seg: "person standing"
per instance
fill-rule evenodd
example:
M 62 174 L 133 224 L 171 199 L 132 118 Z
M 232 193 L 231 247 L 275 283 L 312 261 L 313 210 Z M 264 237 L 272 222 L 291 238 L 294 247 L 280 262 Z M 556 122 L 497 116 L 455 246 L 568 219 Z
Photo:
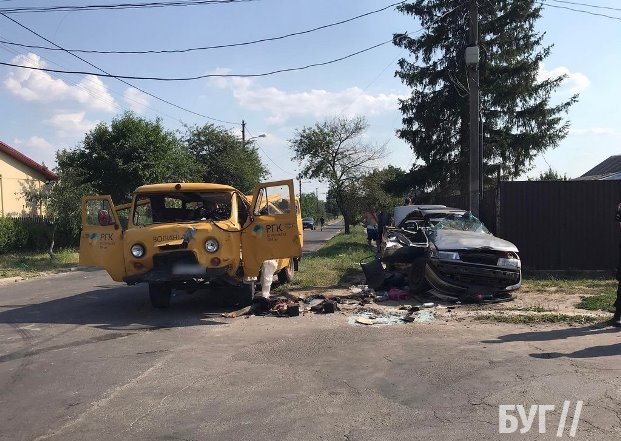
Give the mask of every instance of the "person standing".
M 320 231 L 323 231 L 323 227 L 324 227 L 325 220 L 323 216 L 321 216 L 319 220 L 320 224 Z
M 370 208 L 365 214 L 364 224 L 366 228 L 368 245 L 371 246 L 371 241 L 375 241 L 377 246 L 378 242 L 378 219 L 376 214 L 374 208 Z
M 380 247 L 383 240 L 383 234 L 386 226 L 390 225 L 390 215 L 385 209 L 381 209 L 378 215 L 378 240 L 377 242 L 378 252 Z
M 617 327 L 621 327 L 621 234 L 620 235 L 619 240 L 618 261 L 616 274 L 616 278 L 618 282 L 617 292 L 617 296 L 616 300 L 614 304 L 615 308 L 615 312 L 612 321 L 613 326 Z M 621 233 L 621 203 L 619 203 L 616 210 L 615 221 L 619 224 L 620 232 Z

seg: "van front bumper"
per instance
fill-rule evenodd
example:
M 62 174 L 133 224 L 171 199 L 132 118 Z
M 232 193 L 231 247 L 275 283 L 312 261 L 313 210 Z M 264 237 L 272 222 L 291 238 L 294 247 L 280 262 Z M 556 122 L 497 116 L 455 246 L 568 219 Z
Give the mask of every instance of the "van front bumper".
M 198 280 L 209 281 L 226 277 L 230 271 L 230 266 L 215 268 L 206 268 L 197 264 L 177 264 L 168 269 L 155 269 L 141 274 L 131 275 L 124 278 L 125 283 L 132 284 L 145 282 L 152 283 L 178 282 L 185 281 L 194 281 Z

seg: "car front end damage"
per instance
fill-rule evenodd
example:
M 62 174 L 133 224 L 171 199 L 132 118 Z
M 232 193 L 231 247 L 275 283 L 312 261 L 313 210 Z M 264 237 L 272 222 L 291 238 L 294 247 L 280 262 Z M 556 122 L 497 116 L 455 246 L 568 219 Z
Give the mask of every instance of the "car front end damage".
M 431 288 L 431 293 L 439 298 L 450 301 L 485 303 L 506 301 L 514 299 L 513 292 L 521 287 L 521 267 L 519 257 L 515 252 L 501 252 L 490 250 L 461 250 L 459 251 L 439 251 L 432 252 L 425 267 L 425 277 Z

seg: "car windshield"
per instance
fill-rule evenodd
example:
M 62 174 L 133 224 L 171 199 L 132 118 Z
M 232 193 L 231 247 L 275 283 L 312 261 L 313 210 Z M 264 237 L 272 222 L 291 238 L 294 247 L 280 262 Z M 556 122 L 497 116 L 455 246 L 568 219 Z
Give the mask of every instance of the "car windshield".
M 135 198 L 133 221 L 134 225 L 141 226 L 160 223 L 183 222 L 218 221 L 229 219 L 231 215 L 232 194 L 227 192 L 176 192 L 162 193 L 140 194 Z
M 436 232 L 440 230 L 446 230 L 467 231 L 476 232 L 484 234 L 491 234 L 489 231 L 481 221 L 469 212 L 466 212 L 462 214 L 450 214 L 433 224 L 430 228 L 431 232 Z

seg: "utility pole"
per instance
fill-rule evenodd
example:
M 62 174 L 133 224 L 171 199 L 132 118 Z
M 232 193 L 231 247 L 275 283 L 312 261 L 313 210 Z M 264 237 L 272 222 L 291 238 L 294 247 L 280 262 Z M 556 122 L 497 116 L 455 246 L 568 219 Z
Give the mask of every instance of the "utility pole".
M 242 145 L 245 146 L 245 128 L 246 124 L 244 120 L 243 119 L 241 124 L 242 130 Z
M 480 191 L 479 184 L 480 160 L 479 137 L 479 123 L 480 103 L 479 80 L 479 53 L 478 10 L 477 0 L 470 0 L 469 7 L 470 24 L 469 35 L 469 47 L 466 48 L 465 58 L 467 69 L 469 89 L 469 190 L 469 209 L 475 216 L 479 216 Z
M 301 199 L 302 193 L 302 181 L 303 180 L 299 179 L 299 193 Z

